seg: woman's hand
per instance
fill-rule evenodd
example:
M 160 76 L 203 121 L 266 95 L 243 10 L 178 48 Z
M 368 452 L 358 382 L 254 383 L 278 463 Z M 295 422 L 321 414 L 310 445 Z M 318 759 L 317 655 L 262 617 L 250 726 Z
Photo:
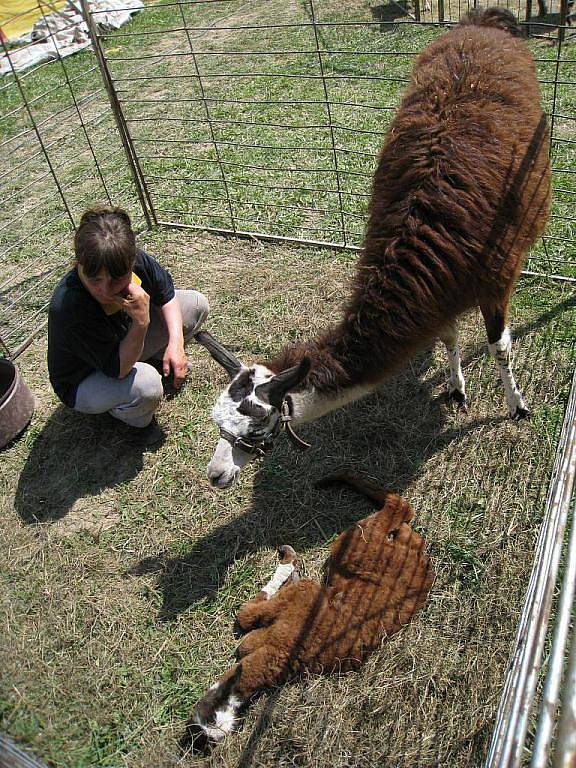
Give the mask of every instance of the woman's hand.
M 142 287 L 134 282 L 130 282 L 125 296 L 118 296 L 118 302 L 123 310 L 132 318 L 133 323 L 146 328 L 150 322 L 150 297 Z
M 168 344 L 164 352 L 163 359 L 163 370 L 164 376 L 168 376 L 171 369 L 173 373 L 173 383 L 175 388 L 180 388 L 188 372 L 187 363 L 187 357 L 184 348 L 183 343 L 176 342 Z

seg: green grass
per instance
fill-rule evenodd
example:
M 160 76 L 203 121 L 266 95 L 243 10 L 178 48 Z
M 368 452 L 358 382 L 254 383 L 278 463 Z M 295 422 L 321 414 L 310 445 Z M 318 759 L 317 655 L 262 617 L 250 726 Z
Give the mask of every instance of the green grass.
M 300 763 L 311 767 L 388 764 L 417 768 L 432 764 L 474 768 L 482 764 L 531 563 L 573 363 L 574 312 L 570 291 L 543 281 L 523 280 L 516 292 L 511 321 L 515 338 L 516 372 L 534 414 L 531 421 L 516 425 L 506 420 L 503 393 L 485 349 L 484 331 L 476 314 L 463 321 L 464 368 L 470 399 L 469 413 L 452 412 L 443 402 L 446 368 L 442 349 L 427 350 L 377 394 L 301 430 L 313 449 L 301 456 L 283 439 L 262 464 L 249 466 L 231 491 L 219 494 L 208 487 L 204 473 L 217 436 L 208 414 L 225 376 L 200 347 L 189 350 L 195 367 L 187 390 L 159 411 L 169 438 L 157 452 L 142 455 L 127 448 L 108 424 L 59 408 L 47 382 L 44 340 L 20 358 L 20 369 L 38 401 L 33 422 L 20 441 L 0 457 L 1 620 L 5 631 L 0 642 L 2 730 L 50 764 L 64 768 L 95 766 L 163 767 L 198 763 L 179 754 L 177 743 L 188 715 L 197 700 L 231 662 L 233 617 L 238 607 L 270 577 L 278 544 L 291 543 L 302 556 L 306 573 L 316 579 L 334 536 L 371 507 L 349 491 L 319 492 L 314 481 L 343 465 L 401 491 L 416 508 L 416 525 L 427 540 L 438 577 L 425 612 L 354 675 L 306 680 L 262 699 L 250 709 L 243 729 L 205 765 L 237 766 L 252 749 L 255 764 L 266 768 Z M 156 230 L 140 242 L 171 269 L 179 285 L 193 285 L 208 293 L 212 306 L 210 330 L 236 346 L 242 359 L 271 354 L 287 339 L 311 335 L 335 318 L 355 261 L 350 254 L 239 241 Z M 257 728 L 266 713 L 268 727 Z
M 150 4 L 126 26 L 102 40 L 158 218 L 188 225 L 241 230 L 361 246 L 375 156 L 408 78 L 414 55 L 443 30 L 432 25 L 338 26 L 340 21 L 375 21 L 368 2 L 351 6 L 326 0 L 315 7 L 317 21 L 337 24 L 318 27 L 318 41 L 310 24 L 310 5 L 300 0 L 287 4 L 235 0 L 229 3 L 198 3 L 180 8 L 168 3 Z M 140 226 L 143 219 L 93 54 L 88 51 L 21 75 L 21 82 L 75 223 L 87 205 L 110 200 L 128 208 Z M 11 278 L 8 303 L 16 302 L 3 319 L 2 335 L 8 335 L 13 348 L 39 323 L 38 313 L 66 265 L 72 225 L 45 162 L 34 134 L 8 144 L 9 166 L 22 165 L 0 183 L 8 226 L 0 231 L 0 264 Z M 544 39 L 531 41 L 541 80 L 545 110 L 554 115 L 554 210 L 545 241 L 533 250 L 527 267 L 538 272 L 569 274 L 574 273 L 574 152 L 576 108 L 574 41 L 568 36 L 557 61 L 557 47 Z M 10 77 L 5 77 L 0 92 L 0 132 L 3 140 L 31 127 L 25 111 L 10 115 L 21 103 L 21 94 Z M 72 91 L 87 125 L 85 133 L 74 108 Z M 39 286 L 32 301 L 25 293 L 30 280 Z M 317 45 L 321 51 L 327 94 L 323 89 Z M 94 156 L 102 168 L 104 184 L 97 173 Z M 191 37 L 183 32 L 182 12 Z M 278 29 L 275 24 L 302 25 Z M 447 8 L 452 19 L 459 11 Z M 257 28 L 237 29 L 245 23 Z M 195 76 L 197 66 L 203 87 Z

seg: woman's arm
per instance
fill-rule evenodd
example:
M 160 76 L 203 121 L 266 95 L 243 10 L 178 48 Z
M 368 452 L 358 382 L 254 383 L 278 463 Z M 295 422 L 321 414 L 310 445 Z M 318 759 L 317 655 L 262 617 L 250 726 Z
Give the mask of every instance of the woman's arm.
M 164 376 L 168 376 L 171 369 L 173 372 L 173 382 L 175 387 L 180 387 L 187 374 L 187 357 L 184 348 L 184 343 L 182 317 L 180 305 L 177 296 L 173 296 L 175 297 L 159 308 L 167 328 L 168 334 L 168 342 L 163 357 L 163 370 Z
M 119 360 L 120 364 L 118 378 L 124 378 L 131 370 L 142 354 L 144 343 L 150 320 L 149 296 L 138 284 L 131 282 L 128 287 L 128 293 L 126 297 L 119 297 L 119 303 L 133 321 L 126 335 L 119 345 Z

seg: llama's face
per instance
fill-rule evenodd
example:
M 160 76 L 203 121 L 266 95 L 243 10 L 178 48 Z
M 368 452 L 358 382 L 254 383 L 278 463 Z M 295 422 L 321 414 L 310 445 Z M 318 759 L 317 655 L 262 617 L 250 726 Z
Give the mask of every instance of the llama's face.
M 212 414 L 221 436 L 207 470 L 211 484 L 219 489 L 229 487 L 236 479 L 243 468 L 254 457 L 262 454 L 262 449 L 271 445 L 281 429 L 281 414 L 282 404 L 288 391 L 299 384 L 307 375 L 310 369 L 310 360 L 306 357 L 297 365 L 287 369 L 276 375 L 265 366 L 257 364 L 250 367 L 244 365 L 227 349 L 220 344 L 206 330 L 196 334 L 196 340 L 208 349 L 213 358 L 225 368 L 231 380 L 216 402 Z
M 226 488 L 234 482 L 243 468 L 256 454 L 250 451 L 250 446 L 267 441 L 271 442 L 278 430 L 280 411 L 267 400 L 265 384 L 273 380 L 274 374 L 264 366 L 256 365 L 250 368 L 243 366 L 219 397 L 212 411 L 213 419 L 225 437 L 220 438 L 207 470 L 208 476 L 212 485 L 219 488 Z
M 213 685 L 197 706 L 187 725 L 186 734 L 183 740 L 183 746 L 192 746 L 194 751 L 203 751 L 215 744 L 221 742 L 235 729 L 238 718 L 238 713 L 242 705 L 240 698 L 234 693 L 235 687 L 241 675 L 242 667 L 239 663 L 235 668 L 232 673 Z

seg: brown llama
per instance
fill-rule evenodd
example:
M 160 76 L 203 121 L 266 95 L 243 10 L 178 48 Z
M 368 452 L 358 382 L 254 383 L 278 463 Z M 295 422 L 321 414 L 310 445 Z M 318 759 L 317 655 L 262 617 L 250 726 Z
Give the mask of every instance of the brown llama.
M 197 338 L 226 369 L 232 380 L 214 405 L 213 416 L 221 435 L 207 472 L 213 486 L 228 487 L 251 458 L 269 445 L 287 422 L 306 423 L 375 389 L 415 353 L 439 336 L 447 348 L 450 372 L 448 395 L 461 405 L 467 401 L 458 340 L 457 317 L 467 310 L 479 306 L 486 326 L 489 349 L 495 359 L 504 387 L 510 417 L 523 418 L 528 412 L 511 370 L 511 338 L 507 323 L 509 299 L 528 250 L 546 226 L 550 204 L 549 130 L 542 108 L 533 59 L 512 14 L 499 8 L 470 13 L 458 26 L 435 40 L 417 56 L 409 85 L 383 145 L 374 178 L 366 235 L 349 299 L 340 322 L 310 341 L 287 346 L 267 365 L 245 366 L 206 333 Z
M 243 604 L 237 616 L 239 630 L 247 633 L 236 652 L 239 662 L 226 672 L 198 704 L 188 724 L 184 742 L 198 749 L 223 740 L 236 726 L 239 713 L 256 693 L 307 673 L 321 674 L 357 669 L 371 652 L 380 646 L 382 640 L 396 634 L 424 604 L 434 579 L 434 573 L 422 538 L 406 523 L 413 518 L 413 511 L 407 502 L 395 493 L 385 491 L 368 481 L 343 473 L 326 478 L 322 486 L 343 480 L 382 506 L 380 510 L 359 521 L 339 536 L 331 546 L 331 553 L 324 566 L 325 582 L 322 586 L 311 579 L 299 579 L 295 570 L 296 554 L 290 546 L 280 547 L 281 562 L 271 580 L 255 598 Z

